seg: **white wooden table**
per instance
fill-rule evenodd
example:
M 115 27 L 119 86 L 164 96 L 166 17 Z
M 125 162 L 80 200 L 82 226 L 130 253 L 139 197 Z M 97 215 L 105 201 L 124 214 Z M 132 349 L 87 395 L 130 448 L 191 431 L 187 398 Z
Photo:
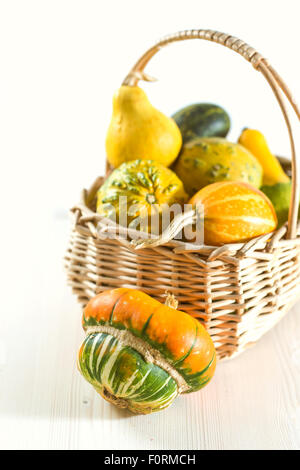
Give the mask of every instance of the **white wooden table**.
M 148 416 L 132 416 L 128 412 L 117 409 L 95 394 L 91 386 L 85 382 L 76 370 L 76 353 L 83 336 L 81 329 L 81 310 L 66 284 L 62 260 L 68 237 L 68 221 L 65 214 L 57 213 L 40 225 L 40 232 L 32 239 L 32 234 L 22 239 L 23 255 L 21 269 L 16 285 L 7 270 L 6 289 L 3 293 L 1 315 L 0 346 L 0 448 L 27 449 L 187 449 L 300 449 L 300 308 L 299 304 L 269 333 L 254 347 L 232 361 L 220 363 L 213 380 L 206 388 L 197 393 L 178 398 L 168 410 Z M 6 252 L 7 266 L 11 265 L 10 254 Z M 42 233 L 47 247 L 39 241 Z
M 300 448 L 300 303 L 254 347 L 235 359 L 218 365 L 215 377 L 208 386 L 198 393 L 178 398 L 168 410 L 148 416 L 132 416 L 115 408 L 99 397 L 76 370 L 76 353 L 83 337 L 81 329 L 81 310 L 66 283 L 62 260 L 67 244 L 69 225 L 65 209 L 77 202 L 80 189 L 89 185 L 104 168 L 104 142 L 111 111 L 111 97 L 139 56 L 161 36 L 186 28 L 211 27 L 242 38 L 266 56 L 283 77 L 297 99 L 300 95 L 300 62 L 296 60 L 299 40 L 299 2 L 288 0 L 272 3 L 272 20 L 266 24 L 265 18 L 270 16 L 270 2 L 253 0 L 246 13 L 234 0 L 207 2 L 192 1 L 184 10 L 180 0 L 166 0 L 147 10 L 147 19 L 138 0 L 130 0 L 130 10 L 136 14 L 128 14 L 128 2 L 113 0 L 106 2 L 16 0 L 12 2 L 0 2 L 0 40 L 1 46 L 0 129 L 0 198 L 1 202 L 0 259 L 0 448 L 29 449 L 291 449 Z M 192 41 L 157 55 L 146 72 L 160 80 L 157 85 L 143 84 L 151 102 L 166 114 L 171 114 L 187 104 L 197 102 L 214 102 L 226 108 L 233 119 L 230 140 L 236 141 L 243 126 L 253 127 L 263 131 L 275 153 L 290 156 L 288 136 L 277 103 L 262 77 L 238 55 L 207 42 Z M 295 131 L 300 123 L 295 119 Z

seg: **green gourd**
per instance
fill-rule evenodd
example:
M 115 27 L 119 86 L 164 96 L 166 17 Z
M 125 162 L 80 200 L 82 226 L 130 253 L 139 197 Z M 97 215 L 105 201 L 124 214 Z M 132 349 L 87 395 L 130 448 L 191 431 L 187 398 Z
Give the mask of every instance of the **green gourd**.
M 280 182 L 273 185 L 266 185 L 262 186 L 261 190 L 266 194 L 273 204 L 277 215 L 278 221 L 278 227 L 280 227 L 287 222 L 288 218 L 291 199 L 292 189 L 292 185 L 291 181 L 286 183 L 284 182 Z M 299 208 L 299 218 L 300 216 L 300 206 Z
M 221 107 L 214 104 L 206 103 L 200 103 L 187 106 L 179 110 L 172 116 L 179 128 L 181 132 L 183 140 L 183 144 L 198 137 L 211 137 L 215 136 L 224 137 L 228 134 L 230 127 L 230 118 L 226 111 Z

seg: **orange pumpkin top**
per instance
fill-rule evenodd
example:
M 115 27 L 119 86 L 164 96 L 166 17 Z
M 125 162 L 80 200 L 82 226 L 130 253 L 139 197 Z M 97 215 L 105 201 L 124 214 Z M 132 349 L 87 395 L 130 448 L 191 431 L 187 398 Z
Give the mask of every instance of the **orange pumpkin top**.
M 190 199 L 189 203 L 193 205 L 200 203 L 202 204 L 204 219 L 204 233 L 205 243 L 211 245 L 220 245 L 228 243 L 232 243 L 245 242 L 255 237 L 269 233 L 276 229 L 278 223 L 275 210 L 271 202 L 264 193 L 247 183 L 241 182 L 218 182 L 207 186 L 200 190 Z
M 214 345 L 208 333 L 198 320 L 183 312 L 162 304 L 148 295 L 138 290 L 122 288 L 105 291 L 90 300 L 85 309 L 83 316 L 83 329 L 99 325 L 108 325 L 120 330 L 127 330 L 161 353 L 165 360 L 179 372 L 189 386 L 191 391 L 199 389 L 207 383 L 213 375 L 216 364 L 216 357 Z

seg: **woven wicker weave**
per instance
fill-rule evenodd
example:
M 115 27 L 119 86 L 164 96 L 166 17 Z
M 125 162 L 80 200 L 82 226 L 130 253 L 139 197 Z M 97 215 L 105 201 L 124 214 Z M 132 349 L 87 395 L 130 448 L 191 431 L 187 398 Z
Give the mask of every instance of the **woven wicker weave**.
M 99 177 L 91 188 L 83 191 L 81 201 L 72 211 L 74 215 L 74 225 L 66 258 L 66 264 L 69 282 L 83 305 L 92 297 L 103 290 L 119 287 L 131 287 L 140 289 L 162 301 L 167 290 L 178 299 L 180 309 L 199 319 L 204 325 L 213 339 L 219 359 L 235 356 L 251 345 L 280 320 L 300 296 L 300 227 L 298 223 L 299 189 L 294 140 L 289 119 L 282 97 L 282 91 L 300 119 L 299 111 L 282 79 L 261 55 L 242 41 L 226 34 L 208 30 L 191 30 L 177 33 L 163 39 L 145 53 L 135 65 L 124 81 L 128 85 L 136 85 L 140 79 L 151 80 L 144 72 L 144 68 L 153 55 L 164 46 L 172 42 L 197 38 L 209 40 L 226 46 L 239 53 L 264 75 L 270 85 L 281 108 L 288 129 L 291 145 L 291 162 L 282 159 L 282 163 L 287 172 L 291 170 L 293 182 L 292 198 L 288 224 L 272 234 L 256 238 L 245 244 L 226 245 L 221 247 L 197 246 L 173 240 L 160 246 L 137 249 L 129 240 L 115 233 L 115 224 L 104 219 L 94 211 L 95 195 L 103 180 Z

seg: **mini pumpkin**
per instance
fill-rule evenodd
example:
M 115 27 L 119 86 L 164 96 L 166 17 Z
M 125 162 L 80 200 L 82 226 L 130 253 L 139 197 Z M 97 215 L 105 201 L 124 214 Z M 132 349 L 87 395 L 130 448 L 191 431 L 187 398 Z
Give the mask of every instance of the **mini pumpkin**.
M 183 184 L 173 171 L 154 161 L 150 160 L 135 160 L 123 164 L 112 172 L 98 191 L 97 196 L 97 212 L 103 216 L 111 219 L 122 225 L 141 230 L 152 230 L 153 233 L 159 232 L 159 224 L 156 230 L 154 223 L 154 219 L 148 223 L 148 219 L 155 214 L 161 217 L 163 210 L 174 204 L 182 204 L 186 201 L 188 197 L 184 190 Z M 141 223 L 143 219 L 147 221 L 144 227 Z
M 216 355 L 213 343 L 208 333 L 198 320 L 183 312 L 159 302 L 141 291 L 127 288 L 119 288 L 102 292 L 88 302 L 83 315 L 83 327 L 86 333 L 86 337 L 79 351 L 78 360 L 78 368 L 87 381 L 91 383 L 101 396 L 118 407 L 127 408 L 134 413 L 145 414 L 161 410 L 169 406 L 179 394 L 197 391 L 207 384 L 214 374 L 216 363 Z
M 229 243 L 234 243 L 245 242 L 255 237 L 270 233 L 276 229 L 278 222 L 275 210 L 271 202 L 265 194 L 251 185 L 243 182 L 219 182 L 207 186 L 196 193 L 191 199 L 189 203 L 195 206 L 201 203 L 201 216 L 204 220 L 204 237 L 206 245 L 221 245 Z

